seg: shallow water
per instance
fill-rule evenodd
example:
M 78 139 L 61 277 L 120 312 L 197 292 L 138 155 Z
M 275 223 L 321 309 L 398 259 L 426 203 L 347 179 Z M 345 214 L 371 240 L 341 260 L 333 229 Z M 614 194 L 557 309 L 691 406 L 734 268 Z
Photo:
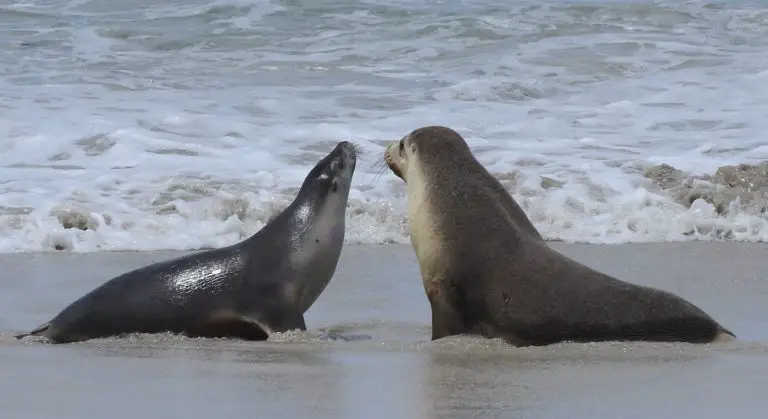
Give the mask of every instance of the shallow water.
M 492 1 L 488 0 L 402 1 L 332 0 L 319 3 L 302 0 L 26 0 L 0 3 L 0 251 L 36 251 L 62 247 L 76 251 L 190 249 L 231 244 L 259 229 L 272 214 L 287 203 L 311 165 L 341 139 L 355 140 L 370 150 L 369 158 L 360 164 L 351 196 L 347 240 L 351 243 L 406 243 L 402 183 L 389 173 L 379 178 L 370 166 L 385 141 L 398 139 L 414 128 L 431 124 L 451 125 L 465 136 L 481 161 L 500 177 L 546 238 L 595 243 L 704 240 L 728 232 L 734 240 L 768 241 L 768 219 L 746 211 L 719 217 L 706 206 L 687 209 L 656 190 L 642 175 L 644 167 L 666 163 L 692 173 L 714 173 L 718 166 L 768 160 L 766 104 L 768 100 L 768 3 L 761 1 Z M 564 185 L 553 189 L 541 183 L 543 175 Z
M 145 335 L 103 339 L 64 345 L 49 345 L 32 339 L 17 341 L 11 335 L 47 320 L 72 300 L 112 276 L 141 265 L 173 256 L 179 252 L 106 252 L 95 254 L 42 253 L 23 255 L 0 255 L 3 315 L 0 321 L 0 403 L 7 417 L 72 419 L 86 417 L 134 418 L 138 416 L 208 418 L 212 416 L 353 418 L 523 417 L 528 418 L 763 418 L 765 389 L 768 384 L 768 277 L 763 266 L 767 245 L 713 242 L 600 246 L 555 243 L 551 246 L 589 265 L 632 282 L 661 287 L 693 301 L 740 337 L 737 342 L 709 345 L 633 343 L 561 344 L 537 348 L 512 348 L 498 341 L 459 337 L 430 342 L 429 310 L 410 246 L 346 246 L 336 276 L 306 316 L 308 333 L 286 333 L 267 342 L 253 343 L 219 339 L 188 339 L 170 335 Z M 330 341 L 320 338 L 324 329 L 371 336 L 371 340 Z

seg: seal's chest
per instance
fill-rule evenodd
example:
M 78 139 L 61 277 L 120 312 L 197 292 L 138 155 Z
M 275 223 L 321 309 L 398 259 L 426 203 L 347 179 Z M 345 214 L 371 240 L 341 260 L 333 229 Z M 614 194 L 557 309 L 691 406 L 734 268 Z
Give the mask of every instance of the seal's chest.
M 434 271 L 433 267 L 437 265 L 441 256 L 440 254 L 443 248 L 440 242 L 440 236 L 437 230 L 437 217 L 439 214 L 434 213 L 426 192 L 421 182 L 413 182 L 417 185 L 409 185 L 407 199 L 408 219 L 410 238 L 420 266 L 424 278 L 432 275 Z

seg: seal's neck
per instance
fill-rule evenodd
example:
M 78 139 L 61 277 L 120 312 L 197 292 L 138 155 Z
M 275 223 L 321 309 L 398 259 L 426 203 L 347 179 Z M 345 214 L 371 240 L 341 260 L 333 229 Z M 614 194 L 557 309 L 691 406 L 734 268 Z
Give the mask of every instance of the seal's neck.
M 408 167 L 406 188 L 407 198 L 407 212 L 410 238 L 422 272 L 422 278 L 432 277 L 432 268 L 437 264 L 442 248 L 436 221 L 440 215 L 434 212 L 434 207 L 430 193 L 429 178 L 425 177 L 418 164 L 409 163 Z

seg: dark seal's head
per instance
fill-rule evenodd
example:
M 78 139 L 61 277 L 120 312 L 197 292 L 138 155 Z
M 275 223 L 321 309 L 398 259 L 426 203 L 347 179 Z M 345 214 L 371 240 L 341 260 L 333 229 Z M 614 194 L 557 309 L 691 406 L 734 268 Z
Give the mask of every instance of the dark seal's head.
M 343 140 L 327 155 L 319 161 L 307 175 L 293 204 L 282 214 L 291 224 L 291 229 L 289 258 L 292 271 L 302 273 L 285 282 L 284 292 L 304 313 L 319 296 L 334 274 L 344 241 L 346 208 L 359 149 L 352 143 Z
M 319 220 L 327 229 L 334 219 L 337 225 L 333 230 L 339 230 L 343 231 L 345 210 L 358 155 L 360 151 L 358 146 L 347 141 L 341 141 L 328 154 L 318 161 L 305 177 L 296 196 L 291 204 L 280 212 L 274 215 L 267 221 L 267 225 L 254 236 L 265 234 L 269 231 L 276 229 L 280 231 L 301 231 L 303 235 L 308 232 L 306 227 L 298 227 L 299 224 L 307 226 L 316 225 Z M 293 227 L 284 227 L 287 222 Z
M 330 196 L 337 196 L 332 201 L 340 203 L 345 206 L 349 193 L 359 151 L 358 145 L 347 141 L 340 141 L 332 151 L 320 160 L 306 176 L 299 191 L 298 198 L 311 205 L 325 206 Z

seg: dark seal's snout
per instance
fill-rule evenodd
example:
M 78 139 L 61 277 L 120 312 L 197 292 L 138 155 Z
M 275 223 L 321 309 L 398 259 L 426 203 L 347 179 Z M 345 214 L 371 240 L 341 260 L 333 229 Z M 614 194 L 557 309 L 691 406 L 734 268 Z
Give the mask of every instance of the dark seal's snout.
M 337 144 L 335 151 L 340 152 L 343 158 L 352 162 L 355 162 L 357 158 L 361 154 L 362 150 L 360 146 L 354 143 L 347 141 L 342 141 Z
M 340 175 L 345 172 L 347 174 L 343 176 L 349 176 L 350 170 L 354 172 L 358 156 L 361 154 L 361 148 L 357 144 L 347 141 L 340 141 L 334 149 L 329 155 L 330 159 L 331 157 L 329 170 L 335 174 Z

